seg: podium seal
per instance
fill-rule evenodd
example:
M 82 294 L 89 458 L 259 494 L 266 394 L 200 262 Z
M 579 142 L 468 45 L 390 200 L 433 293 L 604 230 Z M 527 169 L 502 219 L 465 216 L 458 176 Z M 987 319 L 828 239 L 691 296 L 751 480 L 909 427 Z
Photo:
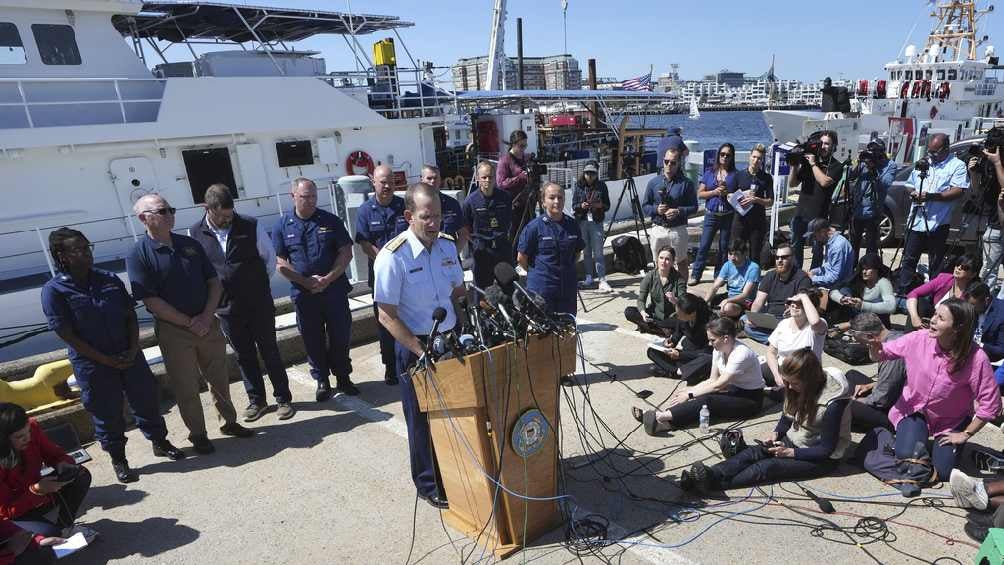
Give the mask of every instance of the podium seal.
M 529 409 L 522 414 L 513 426 L 511 445 L 516 454 L 525 459 L 539 452 L 543 447 L 548 435 L 549 426 L 545 417 L 538 409 Z

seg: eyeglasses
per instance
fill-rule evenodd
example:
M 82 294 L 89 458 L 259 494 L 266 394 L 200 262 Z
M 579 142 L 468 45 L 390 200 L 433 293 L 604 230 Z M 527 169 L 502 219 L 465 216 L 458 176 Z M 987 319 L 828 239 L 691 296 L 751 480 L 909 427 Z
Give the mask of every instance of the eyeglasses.
M 170 207 L 155 209 L 151 210 L 147 210 L 142 213 L 147 214 L 154 214 L 162 216 L 170 215 L 174 215 L 176 212 L 176 208 Z

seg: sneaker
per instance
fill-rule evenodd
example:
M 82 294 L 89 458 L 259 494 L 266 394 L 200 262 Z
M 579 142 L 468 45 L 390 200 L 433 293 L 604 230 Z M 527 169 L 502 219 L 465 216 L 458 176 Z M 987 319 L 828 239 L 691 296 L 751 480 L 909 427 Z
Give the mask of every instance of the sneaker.
M 278 402 L 277 405 L 277 409 L 276 413 L 279 420 L 287 420 L 291 418 L 295 415 L 296 411 L 290 402 Z
M 612 287 L 609 284 L 605 279 L 600 279 L 598 285 L 598 290 L 602 292 L 609 293 L 613 291 Z
M 228 423 L 220 427 L 220 432 L 224 435 L 234 437 L 244 438 L 253 436 L 256 433 L 252 430 L 242 426 L 236 422 Z
M 983 480 L 981 479 L 970 477 L 958 469 L 953 469 L 950 476 L 950 489 L 954 498 L 961 508 L 973 508 L 979 510 L 986 510 L 988 502 L 988 497 Z
M 578 284 L 579 288 L 584 288 L 591 287 L 594 283 L 593 279 L 591 275 L 586 275 L 585 279 Z
M 338 381 L 333 391 L 351 396 L 356 396 L 360 394 L 359 389 L 347 378 Z
M 243 413 L 243 422 L 254 422 L 264 416 L 267 411 L 267 406 L 259 404 L 251 403 L 246 408 Z

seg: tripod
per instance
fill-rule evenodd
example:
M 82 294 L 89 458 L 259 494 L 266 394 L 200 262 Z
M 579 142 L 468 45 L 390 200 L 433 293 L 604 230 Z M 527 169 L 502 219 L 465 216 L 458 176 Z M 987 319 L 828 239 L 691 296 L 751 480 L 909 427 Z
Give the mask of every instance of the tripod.
M 611 229 L 625 195 L 628 194 L 630 203 L 635 234 L 639 241 L 641 241 L 641 233 L 644 232 L 645 236 L 646 248 L 651 247 L 651 243 L 649 239 L 649 234 L 644 220 L 645 216 L 640 200 L 635 182 L 633 177 L 628 176 L 625 180 L 623 189 L 616 202 L 607 227 L 606 232 L 610 232 Z M 651 260 L 655 261 L 654 256 Z
M 918 212 L 923 213 L 925 233 L 930 233 L 929 221 L 924 202 L 924 184 L 928 174 L 928 170 L 922 170 L 917 174 L 920 179 L 920 184 L 918 192 L 918 201 L 913 204 L 905 226 L 905 233 L 902 244 L 895 251 L 892 259 L 889 264 L 891 265 L 895 263 L 896 257 L 902 249 L 903 255 L 900 259 L 900 267 L 899 279 L 900 287 L 898 290 L 902 291 L 904 286 L 901 282 L 903 277 L 902 270 L 904 268 L 903 263 L 906 258 L 905 249 L 910 238 L 915 237 L 912 233 L 912 226 L 917 216 Z

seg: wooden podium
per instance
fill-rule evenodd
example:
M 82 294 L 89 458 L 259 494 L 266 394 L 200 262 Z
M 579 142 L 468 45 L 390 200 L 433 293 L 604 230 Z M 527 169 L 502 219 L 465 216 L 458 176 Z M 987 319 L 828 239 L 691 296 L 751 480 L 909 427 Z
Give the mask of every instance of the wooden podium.
M 559 427 L 559 381 L 561 376 L 573 373 L 575 366 L 575 336 L 530 336 L 527 341 L 511 342 L 465 357 L 463 361 L 452 359 L 437 363 L 434 371 L 420 371 L 412 376 L 421 410 L 428 414 L 437 462 L 449 504 L 443 516 L 449 525 L 485 546 L 499 558 L 506 557 L 561 523 L 562 518 L 556 501 L 528 501 L 520 496 L 544 498 L 557 496 L 558 481 L 558 448 L 556 431 Z M 514 447 L 530 451 L 527 457 L 520 456 Z M 513 443 L 514 429 L 517 433 L 517 444 Z M 495 478 L 505 489 L 496 487 Z

